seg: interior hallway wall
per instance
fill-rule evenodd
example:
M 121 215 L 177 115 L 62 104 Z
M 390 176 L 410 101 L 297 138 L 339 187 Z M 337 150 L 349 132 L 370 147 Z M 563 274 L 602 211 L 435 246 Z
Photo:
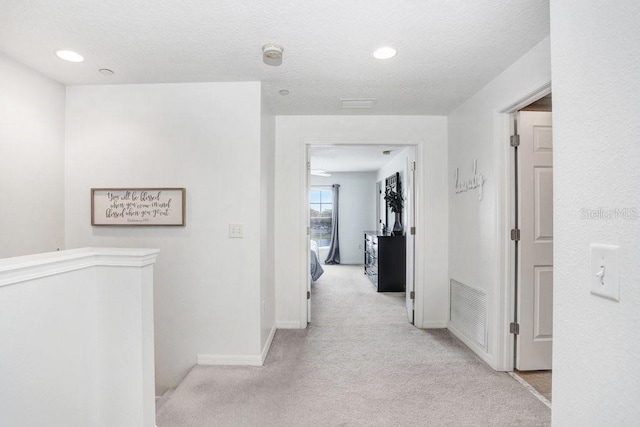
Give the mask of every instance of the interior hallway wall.
M 332 172 L 330 177 L 311 176 L 311 185 L 325 185 L 340 184 L 339 217 L 339 235 L 341 264 L 364 264 L 363 234 L 364 230 L 374 230 L 376 215 L 375 209 L 376 195 L 376 181 L 374 172 Z M 323 263 L 329 250 L 320 252 L 325 256 L 319 261 Z
M 0 158 L 2 163 L 0 167 L 0 258 L 54 251 L 64 248 L 64 141 L 65 91 L 64 86 L 5 56 L 0 53 Z
M 67 247 L 91 246 L 157 248 L 161 250 L 155 269 L 154 305 L 156 356 L 156 386 L 158 395 L 177 384 L 201 354 L 232 359 L 259 358 L 261 350 L 261 164 L 269 162 L 269 154 L 261 161 L 261 84 L 255 82 L 243 83 L 207 83 L 87 86 L 67 87 L 66 146 L 66 203 Z M 186 227 L 91 227 L 90 222 L 90 191 L 91 187 L 186 187 Z M 229 238 L 229 224 L 244 224 L 244 239 Z
M 420 198 L 422 215 L 418 227 L 418 237 L 422 236 L 422 257 L 416 264 L 424 279 L 423 312 L 415 314 L 418 327 L 444 327 L 448 317 L 446 303 L 448 294 L 447 281 L 448 249 L 447 233 L 448 225 L 447 174 L 447 118 L 442 116 L 277 116 L 276 121 L 276 202 L 275 208 L 276 268 L 276 322 L 278 327 L 297 328 L 302 326 L 303 300 L 303 291 L 300 283 L 305 280 L 308 273 L 307 258 L 303 228 L 302 195 L 305 190 L 303 179 L 305 171 L 304 153 L 306 141 L 314 140 L 329 143 L 419 145 L 422 154 L 418 161 L 418 168 L 422 168 L 422 177 Z
M 260 269 L 261 273 L 260 277 L 261 289 L 260 293 L 261 327 L 261 343 L 262 355 L 266 352 L 275 331 L 275 257 L 274 220 L 275 185 L 275 117 L 268 110 L 265 104 L 264 88 L 262 90 L 260 164 L 260 234 L 261 244 Z
M 572 425 L 637 425 L 640 419 L 640 369 L 637 361 L 640 350 L 640 192 L 640 31 L 640 2 L 622 1 L 611 4 L 593 0 L 551 1 L 551 52 L 553 80 L 554 136 L 554 275 L 553 424 L 557 426 Z M 591 281 L 590 243 L 601 243 L 619 246 L 620 302 L 590 294 Z
M 449 190 L 449 270 L 450 278 L 486 292 L 488 300 L 488 351 L 476 346 L 463 335 L 452 329 L 463 340 L 491 366 L 498 368 L 498 345 L 501 335 L 508 332 L 508 324 L 499 324 L 501 290 L 504 285 L 502 273 L 504 269 L 502 254 L 503 236 L 508 225 L 502 216 L 504 199 L 499 194 L 507 179 L 503 155 L 508 138 L 504 131 L 502 122 L 497 119 L 500 111 L 551 81 L 550 62 L 550 42 L 548 36 L 477 93 L 452 112 L 448 118 L 449 130 Z M 472 178 L 474 160 L 477 160 L 477 172 L 486 177 L 481 201 L 478 189 L 455 194 L 455 174 L 457 168 L 461 180 Z

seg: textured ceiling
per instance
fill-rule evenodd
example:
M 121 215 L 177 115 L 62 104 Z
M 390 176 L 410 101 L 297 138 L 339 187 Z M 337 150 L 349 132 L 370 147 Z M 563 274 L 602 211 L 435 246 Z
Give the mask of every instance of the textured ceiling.
M 56 80 L 69 85 L 219 81 L 263 81 L 268 108 L 275 114 L 446 114 L 482 87 L 549 33 L 549 4 L 548 0 L 349 0 L 297 1 L 291 0 L 0 0 L 0 51 Z M 261 47 L 269 42 L 281 44 L 285 48 L 283 63 L 277 68 L 262 63 Z M 370 110 L 339 110 L 339 98 L 377 98 L 376 106 Z M 74 50 L 84 55 L 85 63 L 77 64 L 62 62 L 53 53 L 60 49 Z M 397 48 L 398 56 L 386 62 L 373 59 L 371 52 L 383 44 Z M 101 68 L 113 69 L 116 75 L 106 77 L 97 71 Z M 289 96 L 278 95 L 279 89 L 289 89 Z

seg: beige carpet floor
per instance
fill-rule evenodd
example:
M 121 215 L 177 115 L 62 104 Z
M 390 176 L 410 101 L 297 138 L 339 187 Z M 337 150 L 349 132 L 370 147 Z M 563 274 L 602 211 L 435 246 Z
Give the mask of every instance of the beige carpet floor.
M 196 366 L 157 411 L 157 427 L 190 426 L 550 426 L 550 410 L 507 373 L 495 372 L 446 330 L 418 330 L 408 323 L 404 307 L 404 294 L 377 294 L 359 266 L 325 266 L 325 273 L 312 287 L 312 322 L 306 330 L 278 330 L 264 367 L 228 366 Z

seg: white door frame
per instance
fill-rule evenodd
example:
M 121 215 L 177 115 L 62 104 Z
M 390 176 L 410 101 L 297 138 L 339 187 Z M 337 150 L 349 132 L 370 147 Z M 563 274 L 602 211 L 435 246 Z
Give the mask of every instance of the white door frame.
M 498 131 L 495 143 L 498 148 L 494 150 L 499 158 L 495 161 L 500 166 L 498 171 L 499 175 L 498 203 L 499 211 L 498 225 L 500 248 L 500 280 L 501 286 L 495 302 L 499 310 L 495 317 L 497 321 L 494 326 L 497 338 L 498 348 L 496 362 L 496 369 L 500 371 L 513 371 L 514 367 L 515 343 L 514 337 L 509 330 L 509 324 L 514 321 L 515 305 L 515 245 L 510 238 L 510 231 L 515 223 L 514 210 L 514 157 L 513 150 L 509 143 L 510 137 L 513 133 L 513 114 L 522 108 L 551 93 L 551 82 L 548 82 L 499 111 L 495 116 L 495 127 Z
M 307 166 L 309 159 L 309 150 L 311 146 L 317 147 L 324 146 L 333 147 L 360 146 L 385 146 L 394 145 L 414 148 L 416 161 L 416 208 L 415 222 L 416 226 L 415 245 L 415 260 L 420 259 L 420 255 L 425 253 L 426 238 L 425 233 L 426 228 L 424 212 L 424 199 L 421 195 L 424 165 L 424 151 L 419 141 L 413 140 L 395 140 L 362 139 L 353 140 L 338 138 L 303 138 L 303 147 L 300 151 L 302 168 L 301 187 L 301 204 L 300 208 L 303 213 L 300 228 L 302 229 L 300 247 L 305 249 L 300 258 L 302 275 L 299 279 L 300 287 L 300 324 L 303 329 L 307 327 L 307 291 L 310 282 L 309 271 L 309 239 L 307 233 L 309 218 L 308 200 L 309 196 L 309 172 Z M 418 262 L 414 267 L 415 274 L 414 283 L 415 298 L 414 303 L 414 327 L 423 328 L 424 308 L 424 269 L 423 262 Z

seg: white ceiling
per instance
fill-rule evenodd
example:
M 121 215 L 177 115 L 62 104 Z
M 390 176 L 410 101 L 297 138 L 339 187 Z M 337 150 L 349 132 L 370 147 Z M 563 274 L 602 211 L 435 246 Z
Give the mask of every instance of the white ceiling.
M 549 33 L 549 0 L 406 0 L 393 2 L 386 0 L 334 0 L 312 1 L 272 0 L 0 0 L 0 51 L 66 85 L 216 81 L 263 81 L 268 106 L 273 114 L 446 114 L 482 87 Z M 285 47 L 282 66 L 274 67 L 262 63 L 261 47 L 270 41 Z M 376 106 L 371 110 L 341 110 L 337 108 L 340 98 L 377 98 Z M 85 56 L 85 63 L 76 64 L 60 61 L 53 53 L 60 49 L 74 50 Z M 392 45 L 399 53 L 394 59 L 383 61 L 372 59 L 372 51 L 382 45 Z M 97 72 L 101 68 L 113 69 L 116 75 L 108 77 Z M 285 97 L 278 94 L 279 89 L 288 89 L 291 93 Z
M 310 147 L 309 151 L 310 157 L 311 169 L 319 169 L 328 172 L 362 172 L 377 171 L 407 147 L 400 146 L 388 146 L 380 145 L 378 146 L 352 146 Z M 384 150 L 392 151 L 387 155 L 383 154 Z

